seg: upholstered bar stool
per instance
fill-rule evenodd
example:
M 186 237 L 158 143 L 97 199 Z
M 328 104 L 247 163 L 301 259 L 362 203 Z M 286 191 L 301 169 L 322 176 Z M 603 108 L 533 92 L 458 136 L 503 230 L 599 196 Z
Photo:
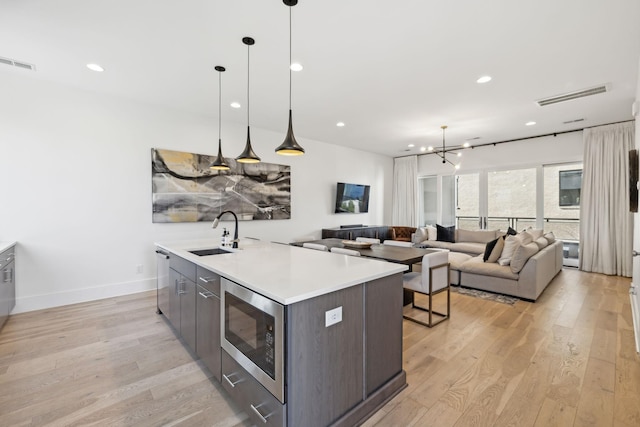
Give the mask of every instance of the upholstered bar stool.
M 323 251 L 328 251 L 328 247 L 324 245 L 315 243 L 303 243 L 303 247 L 305 248 Z
M 415 304 L 415 295 L 413 300 L 412 307 L 424 311 L 428 312 L 428 322 L 424 322 L 415 318 L 403 314 L 403 318 L 430 327 L 434 326 L 450 317 L 450 289 L 448 252 L 440 251 L 437 251 L 424 255 L 422 259 L 422 271 L 403 274 L 403 287 L 408 290 L 428 296 L 428 308 L 419 306 Z M 433 310 L 433 296 L 442 292 L 446 292 L 447 296 L 447 300 L 446 313 L 437 312 Z M 440 316 L 435 322 L 433 319 L 433 315 Z
M 412 247 L 413 243 L 409 241 L 402 241 L 390 240 L 386 240 L 382 243 L 385 245 L 391 246 L 408 247 Z

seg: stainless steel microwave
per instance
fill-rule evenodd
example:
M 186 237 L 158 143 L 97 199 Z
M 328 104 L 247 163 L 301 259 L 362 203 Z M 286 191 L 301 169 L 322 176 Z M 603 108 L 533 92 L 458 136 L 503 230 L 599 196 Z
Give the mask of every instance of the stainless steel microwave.
M 284 353 L 285 343 L 284 316 L 284 306 L 259 294 L 222 277 L 221 284 L 221 346 L 226 352 L 281 402 L 285 403 Z M 222 378 L 230 382 L 229 378 Z

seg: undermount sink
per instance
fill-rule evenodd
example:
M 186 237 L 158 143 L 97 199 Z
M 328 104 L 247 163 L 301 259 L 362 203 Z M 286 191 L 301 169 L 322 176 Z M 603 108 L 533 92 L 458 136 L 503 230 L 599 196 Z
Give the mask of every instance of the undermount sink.
M 218 248 L 211 248 L 207 249 L 203 249 L 190 251 L 189 252 L 198 256 L 204 256 L 222 254 L 228 254 L 231 252 Z

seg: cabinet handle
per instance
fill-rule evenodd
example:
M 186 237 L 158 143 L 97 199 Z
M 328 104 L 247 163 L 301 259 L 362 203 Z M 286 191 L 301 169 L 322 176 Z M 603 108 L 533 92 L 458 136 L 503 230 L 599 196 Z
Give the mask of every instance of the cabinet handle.
M 215 282 L 217 281 L 217 277 L 213 276 L 215 277 L 199 277 L 199 280 L 205 283 L 210 283 Z
M 176 279 L 175 282 L 175 294 L 177 295 L 181 295 L 187 293 L 187 292 L 183 287 L 185 283 L 183 279 Z
M 164 256 L 165 259 L 170 259 L 170 256 L 166 253 L 162 251 L 158 250 L 155 251 L 155 252 L 160 255 Z
M 201 296 L 206 299 L 207 299 L 214 296 L 215 295 L 211 292 L 202 293 L 204 292 L 198 292 L 200 296 Z
M 232 388 L 235 388 L 235 386 L 243 381 L 242 379 L 239 380 L 235 382 L 232 381 L 227 375 L 223 374 L 222 376 Z M 237 375 L 233 373 L 228 376 L 230 376 Z
M 263 405 L 254 406 L 253 404 L 250 404 L 250 406 L 254 413 L 260 418 L 263 423 L 267 423 L 267 418 L 272 414 L 269 414 L 265 416 L 262 415 L 258 409 L 258 408 Z

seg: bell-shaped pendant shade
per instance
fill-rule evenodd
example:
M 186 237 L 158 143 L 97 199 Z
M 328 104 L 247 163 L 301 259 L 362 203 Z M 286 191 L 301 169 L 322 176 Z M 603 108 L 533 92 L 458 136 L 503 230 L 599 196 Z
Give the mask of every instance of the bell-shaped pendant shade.
M 261 160 L 253 150 L 251 145 L 250 136 L 250 128 L 248 125 L 247 130 L 247 139 L 244 151 L 235 159 L 241 163 L 259 163 Z
M 218 153 L 216 158 L 211 165 L 210 168 L 216 170 L 229 170 L 230 168 L 228 164 L 227 164 L 223 155 L 222 154 L 221 143 L 221 139 L 219 139 Z
M 302 155 L 305 153 L 304 148 L 299 145 L 296 140 L 293 132 L 292 123 L 292 111 L 290 108 L 289 113 L 289 121 L 288 130 L 285 139 L 282 144 L 275 149 L 275 152 L 281 155 L 293 156 Z
M 282 144 L 274 150 L 278 154 L 288 156 L 297 156 L 302 155 L 306 152 L 298 143 L 295 138 L 293 131 L 291 102 L 292 94 L 292 77 L 291 73 L 292 55 L 292 19 L 291 8 L 297 4 L 297 0 L 283 0 L 284 5 L 289 6 L 289 121 L 287 134 Z
M 245 37 L 241 40 L 247 47 L 247 137 L 246 144 L 244 150 L 236 159 L 239 163 L 259 163 L 261 160 L 253 150 L 251 145 L 250 134 L 249 106 L 250 106 L 249 99 L 250 101 L 249 95 L 250 91 L 249 84 L 249 73 L 250 69 L 249 54 L 249 47 L 256 43 L 253 38 L 249 37 Z
M 222 153 L 221 142 L 221 97 L 221 78 L 222 74 L 226 69 L 222 66 L 216 66 L 215 70 L 219 72 L 219 94 L 218 117 L 219 121 L 218 126 L 219 136 L 218 153 L 216 158 L 212 164 L 210 165 L 210 169 L 217 170 L 229 170 L 230 168 L 226 162 L 224 157 Z

